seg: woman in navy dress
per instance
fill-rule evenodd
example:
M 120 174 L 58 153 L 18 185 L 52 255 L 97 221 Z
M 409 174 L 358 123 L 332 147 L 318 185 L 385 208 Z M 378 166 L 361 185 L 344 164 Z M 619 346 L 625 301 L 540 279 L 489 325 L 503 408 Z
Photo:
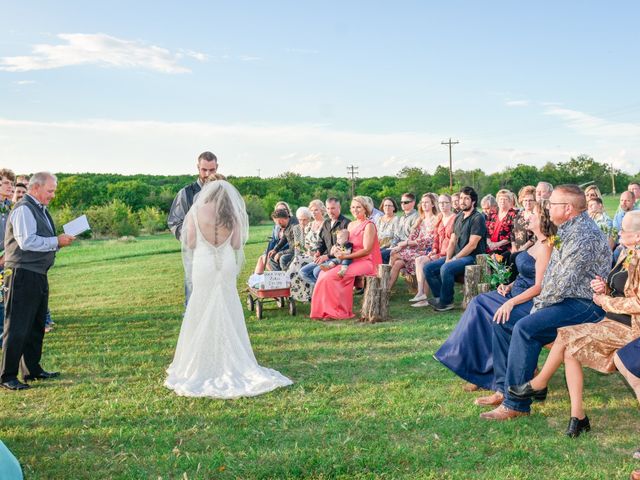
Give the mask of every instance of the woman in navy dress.
M 470 383 L 489 390 L 495 390 L 495 378 L 493 369 L 492 346 L 492 322 L 505 323 L 510 317 L 519 318 L 528 315 L 532 307 L 532 299 L 539 294 L 543 276 L 550 258 L 552 247 L 546 240 L 550 236 L 555 234 L 556 228 L 550 219 L 548 209 L 537 203 L 534 215 L 530 216 L 529 227 L 535 236 L 536 242 L 529 250 L 519 253 L 516 258 L 516 263 L 519 274 L 511 285 L 500 285 L 498 290 L 482 294 L 474 298 L 469 304 L 456 327 L 447 340 L 436 353 L 434 357 L 459 376 Z

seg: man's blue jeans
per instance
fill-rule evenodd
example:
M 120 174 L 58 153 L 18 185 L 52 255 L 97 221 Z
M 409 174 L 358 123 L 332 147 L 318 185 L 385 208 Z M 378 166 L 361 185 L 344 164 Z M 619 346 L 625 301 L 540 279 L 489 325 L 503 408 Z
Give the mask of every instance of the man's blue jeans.
M 467 256 L 457 259 L 445 263 L 445 258 L 443 258 L 429 262 L 423 267 L 423 271 L 433 296 L 439 298 L 440 305 L 448 305 L 453 303 L 455 279 L 458 274 L 464 274 L 466 265 L 471 265 L 475 263 L 475 256 Z
M 391 249 L 389 248 L 381 248 L 381 252 L 382 262 L 384 264 L 389 264 L 391 252 Z
M 503 404 L 510 409 L 522 412 L 530 411 L 531 400 L 519 400 L 508 394 L 508 387 L 523 384 L 529 381 L 533 378 L 539 355 L 542 348 L 556 339 L 558 328 L 585 323 L 595 323 L 604 317 L 604 311 L 590 300 L 574 298 L 568 298 L 561 302 L 539 310 L 518 320 L 511 319 L 503 324 L 493 323 L 493 337 L 492 342 L 493 350 L 494 372 L 496 379 L 497 390 L 503 393 L 505 397 Z
M 321 271 L 320 266 L 315 263 L 310 263 L 301 268 L 299 272 L 300 277 L 305 281 L 311 284 L 315 284 L 319 275 Z

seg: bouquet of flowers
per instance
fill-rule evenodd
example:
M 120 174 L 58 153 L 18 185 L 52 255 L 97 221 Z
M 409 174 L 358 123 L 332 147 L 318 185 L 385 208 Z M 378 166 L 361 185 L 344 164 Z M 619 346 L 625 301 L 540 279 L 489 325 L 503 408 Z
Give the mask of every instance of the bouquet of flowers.
M 499 284 L 508 284 L 510 281 L 512 273 L 510 267 L 503 263 L 504 257 L 501 255 L 497 254 L 492 256 L 487 256 L 487 263 L 491 270 L 489 277 L 489 283 L 493 289 L 497 288 Z

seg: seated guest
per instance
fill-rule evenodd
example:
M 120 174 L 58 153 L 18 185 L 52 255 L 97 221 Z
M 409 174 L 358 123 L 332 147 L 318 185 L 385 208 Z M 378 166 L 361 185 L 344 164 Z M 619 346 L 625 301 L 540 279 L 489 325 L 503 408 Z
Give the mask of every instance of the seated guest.
M 284 209 L 280 209 L 273 212 L 271 217 L 278 225 L 282 234 L 279 241 L 267 254 L 269 270 L 274 271 L 282 271 L 287 269 L 293 258 L 295 250 L 295 245 L 296 241 L 294 227 L 298 227 L 298 231 L 300 231 L 299 225 L 293 223 L 288 211 Z
M 509 319 L 514 320 L 528 315 L 533 305 L 533 298 L 540 293 L 544 273 L 548 265 L 552 248 L 547 239 L 556 233 L 556 227 L 551 221 L 548 209 L 537 203 L 534 211 L 529 220 L 529 227 L 534 233 L 536 241 L 533 246 L 516 256 L 516 260 L 519 272 L 514 282 L 508 285 L 499 285 L 498 290 L 479 295 L 472 299 L 453 332 L 434 356 L 438 360 L 460 377 L 474 385 L 490 390 L 496 391 L 492 350 L 492 322 L 503 323 Z M 496 392 L 490 399 L 489 404 L 500 403 L 502 399 L 502 392 Z
M 576 185 L 563 185 L 556 188 L 550 197 L 549 206 L 551 220 L 558 226 L 558 234 L 549 242 L 554 246 L 549 264 L 543 279 L 541 292 L 534 300 L 530 315 L 518 318 L 511 317 L 504 323 L 493 323 L 493 356 L 497 390 L 505 395 L 503 402 L 494 410 L 481 414 L 481 418 L 492 420 L 505 420 L 529 414 L 531 401 L 516 398 L 506 391 L 510 385 L 520 385 L 532 379 L 542 347 L 556 340 L 558 328 L 577 324 L 598 322 L 604 315 L 604 311 L 591 302 L 590 280 L 598 276 L 606 276 L 611 266 L 611 251 L 604 235 L 586 213 L 586 199 L 582 190 Z M 487 404 L 491 403 L 490 399 L 485 399 Z
M 591 281 L 594 302 L 605 310 L 605 319 L 599 322 L 576 325 L 559 329 L 557 338 L 539 375 L 523 385 L 509 386 L 509 393 L 517 398 L 530 398 L 543 399 L 547 393 L 547 386 L 552 376 L 564 361 L 566 381 L 571 401 L 571 413 L 566 435 L 576 438 L 581 432 L 590 430 L 590 422 L 584 411 L 582 399 L 583 388 L 583 376 L 582 365 L 603 373 L 610 373 L 616 370 L 615 359 L 616 351 L 640 337 L 640 256 L 637 251 L 640 246 L 640 211 L 632 211 L 624 217 L 621 235 L 621 242 L 625 249 L 614 267 L 605 279 L 597 277 Z M 632 377 L 628 379 L 640 402 L 640 382 Z M 629 364 L 633 367 L 633 359 Z
M 452 209 L 455 214 L 459 213 L 460 211 L 459 198 L 459 192 L 457 193 L 453 193 L 451 196 Z
M 316 319 L 345 319 L 353 317 L 353 289 L 355 276 L 374 275 L 381 260 L 375 225 L 368 218 L 371 213 L 368 209 L 368 201 L 356 195 L 351 202 L 351 212 L 355 220 L 348 225 L 349 239 L 353 245 L 352 254 L 337 253 L 336 258 L 341 261 L 347 259 L 352 260 L 344 276 L 340 276 L 337 268 L 320 273 L 312 298 L 310 317 Z
M 591 185 L 587 187 L 586 187 L 584 192 L 587 202 L 588 202 L 593 199 L 597 198 L 602 199 L 602 195 L 598 187 L 594 184 Z
M 489 194 L 483 197 L 480 203 L 481 210 L 487 221 L 493 213 L 497 212 L 498 206 L 496 199 L 493 195 Z
M 613 219 L 613 227 L 620 233 L 622 226 L 622 221 L 626 213 L 635 210 L 635 198 L 633 192 L 625 191 L 620 196 L 619 208 L 615 215 Z
M 413 307 L 423 307 L 429 305 L 427 298 L 428 286 L 424 277 L 424 267 L 428 262 L 445 257 L 453 230 L 456 215 L 453 211 L 451 197 L 446 194 L 441 194 L 438 200 L 438 205 L 440 210 L 440 214 L 434 229 L 434 241 L 431 251 L 426 255 L 419 256 L 415 260 L 415 271 L 417 282 L 417 294 L 410 301 Z
M 593 198 L 588 201 L 588 214 L 594 221 L 598 226 L 603 231 L 611 229 L 613 225 L 613 221 L 607 214 L 604 209 L 602 198 Z
M 548 200 L 553 192 L 553 185 L 548 182 L 540 181 L 536 187 L 536 202 L 540 202 L 544 200 Z
M 495 254 L 504 255 L 510 250 L 511 244 L 511 237 L 513 229 L 513 223 L 517 213 L 514 207 L 514 198 L 513 193 L 505 189 L 501 189 L 497 194 L 498 210 L 490 213 L 487 219 L 487 254 Z
M 396 215 L 398 207 L 395 201 L 392 197 L 385 197 L 380 204 L 380 208 L 383 212 L 383 216 L 379 217 L 375 223 L 376 224 L 379 243 L 381 250 L 382 261 L 386 264 L 389 263 L 391 244 L 396 234 L 396 232 L 399 226 L 399 219 Z
M 320 232 L 317 249 L 314 255 L 314 263 L 305 266 L 300 269 L 300 275 L 304 281 L 311 285 L 315 284 L 321 271 L 320 265 L 333 256 L 330 253 L 332 248 L 335 243 L 337 231 L 347 228 L 350 220 L 342 215 L 340 202 L 336 197 L 331 197 L 327 199 L 325 206 L 329 217 L 324 222 Z
M 534 207 L 536 203 L 535 198 L 535 187 L 531 186 L 526 186 L 520 189 L 518 196 L 518 201 L 523 208 L 518 212 L 513 222 L 513 227 L 511 235 L 511 255 L 526 250 L 535 243 L 535 237 L 528 227 L 528 221 L 533 212 Z
M 399 219 L 399 223 L 395 233 L 395 236 L 391 243 L 391 247 L 395 247 L 401 242 L 407 239 L 418 219 L 418 213 L 415 208 L 415 195 L 412 193 L 404 193 L 401 198 L 401 208 L 403 212 Z
M 271 236 L 269 239 L 267 247 L 264 253 L 258 259 L 254 272 L 256 274 L 262 274 L 266 267 L 269 253 L 282 237 L 282 231 L 278 223 L 274 219 L 274 225 Z M 285 201 L 281 201 L 275 204 L 274 211 L 282 209 L 286 210 L 291 217 L 291 211 L 292 211 L 289 205 Z M 297 221 L 293 223 L 297 223 Z
M 436 203 L 437 198 L 435 194 L 431 193 L 425 193 L 422 197 L 418 208 L 419 214 L 418 220 L 415 224 L 407 239 L 398 243 L 396 246 L 391 249 L 391 255 L 389 263 L 392 266 L 388 288 L 391 289 L 395 283 L 402 269 L 404 269 L 408 275 L 414 275 L 415 261 L 416 258 L 430 252 L 432 247 L 435 230 L 435 226 L 438 220 Z
M 301 268 L 309 264 L 314 263 L 315 257 L 315 253 L 318 248 L 319 235 L 324 219 L 325 207 L 321 200 L 313 200 L 310 204 L 310 208 L 304 207 L 300 207 L 296 212 L 296 216 L 298 220 L 300 228 L 294 227 L 294 233 L 295 241 L 298 246 L 296 249 L 294 257 L 287 270 L 291 283 L 290 287 L 291 297 L 298 301 L 305 302 L 310 301 L 311 297 L 312 285 L 305 281 L 299 274 Z
M 374 203 L 372 198 L 368 196 L 362 196 L 362 198 L 366 200 L 368 206 L 372 213 L 370 214 L 369 219 L 370 220 L 375 224 L 376 224 L 377 220 L 385 214 L 380 210 L 376 208 L 375 209 Z
M 460 193 L 460 203 L 461 213 L 455 217 L 454 230 L 450 240 L 446 256 L 430 262 L 425 265 L 423 270 L 425 278 L 434 298 L 428 301 L 436 311 L 447 311 L 453 308 L 454 285 L 456 276 L 464 273 L 465 266 L 475 263 L 476 255 L 484 253 L 486 249 L 485 239 L 486 235 L 486 223 L 483 215 L 476 210 L 478 195 L 472 187 L 464 187 Z

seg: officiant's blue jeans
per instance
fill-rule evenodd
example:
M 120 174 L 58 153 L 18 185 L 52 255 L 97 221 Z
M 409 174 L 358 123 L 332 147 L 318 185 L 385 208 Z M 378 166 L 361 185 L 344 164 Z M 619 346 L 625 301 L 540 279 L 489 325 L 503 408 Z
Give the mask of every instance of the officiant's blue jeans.
M 465 266 L 475 264 L 475 256 L 467 256 L 457 259 L 445 263 L 445 258 L 443 258 L 429 262 L 423 267 L 423 272 L 427 281 L 433 296 L 439 298 L 440 305 L 448 305 L 453 303 L 455 280 L 456 275 L 464 274 Z
M 538 358 L 542 348 L 556 339 L 558 328 L 585 323 L 595 323 L 604 317 L 604 311 L 590 300 L 575 298 L 568 298 L 556 304 L 546 307 L 519 319 L 511 319 L 504 324 L 492 323 L 493 329 L 493 337 L 492 341 L 493 351 L 494 371 L 497 389 L 505 395 L 503 403 L 507 408 L 522 412 L 530 412 L 531 400 L 519 400 L 508 394 L 508 387 L 523 384 L 531 380 L 537 366 Z

